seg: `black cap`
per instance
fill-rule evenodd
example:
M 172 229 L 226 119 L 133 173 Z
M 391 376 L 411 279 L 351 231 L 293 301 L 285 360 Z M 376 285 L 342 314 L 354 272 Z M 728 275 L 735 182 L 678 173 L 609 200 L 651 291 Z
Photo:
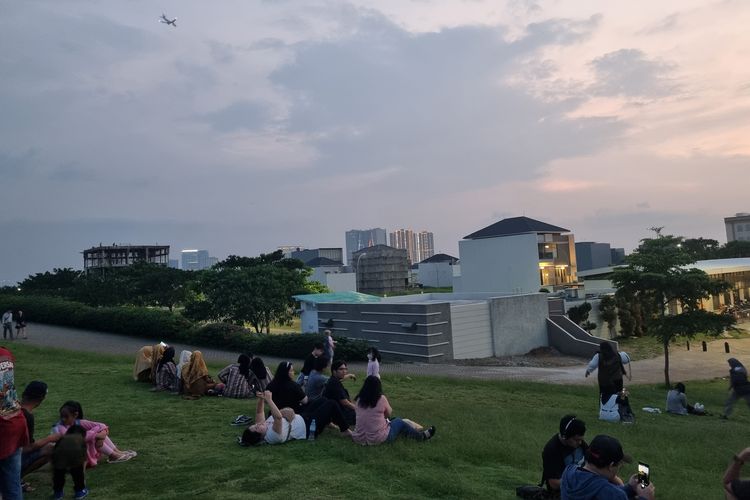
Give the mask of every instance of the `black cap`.
M 23 392 L 22 397 L 26 399 L 36 401 L 43 400 L 46 396 L 48 388 L 47 384 L 41 381 L 31 381 L 26 387 Z
M 597 466 L 602 467 L 615 463 L 623 462 L 632 463 L 632 457 L 624 453 L 621 445 L 619 441 L 613 437 L 605 435 L 597 435 L 592 440 L 587 450 L 587 459 Z

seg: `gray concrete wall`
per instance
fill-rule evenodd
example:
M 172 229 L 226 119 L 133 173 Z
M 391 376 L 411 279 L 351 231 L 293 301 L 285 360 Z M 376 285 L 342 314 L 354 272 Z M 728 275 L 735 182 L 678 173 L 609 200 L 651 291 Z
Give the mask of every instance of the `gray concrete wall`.
M 333 320 L 332 330 L 334 335 L 363 340 L 379 349 L 385 358 L 403 361 L 434 362 L 453 359 L 452 334 L 450 307 L 448 302 L 416 304 L 386 303 L 350 304 L 329 303 L 319 304 L 318 309 L 319 332 L 327 329 L 324 325 L 329 319 Z
M 489 304 L 495 356 L 502 356 L 524 354 L 534 348 L 548 345 L 548 340 L 546 320 L 548 312 L 547 294 L 539 293 L 491 298 Z
M 487 301 L 468 304 L 451 304 L 451 311 L 452 330 L 454 359 L 466 359 L 485 358 L 493 356 L 493 344 L 491 324 L 489 310 L 489 305 Z
M 599 350 L 599 344 L 604 340 L 591 335 L 565 316 L 557 315 L 551 315 L 547 321 L 549 344 L 554 347 L 563 354 L 585 357 L 589 357 Z M 619 347 L 617 342 L 608 340 L 616 350 Z

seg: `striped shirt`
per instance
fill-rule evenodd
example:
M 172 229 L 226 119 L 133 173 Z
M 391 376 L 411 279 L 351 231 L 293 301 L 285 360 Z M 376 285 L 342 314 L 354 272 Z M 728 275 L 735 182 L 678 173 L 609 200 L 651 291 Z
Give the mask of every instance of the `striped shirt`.
M 251 390 L 248 381 L 248 377 L 246 377 L 239 372 L 239 364 L 235 363 L 226 367 L 219 372 L 218 377 L 221 381 L 225 383 L 225 388 L 223 394 L 224 397 L 237 398 L 247 398 L 251 397 Z
M 157 373 L 156 378 L 156 386 L 158 389 L 176 392 L 179 388 L 178 384 L 179 380 L 176 375 L 176 365 L 172 362 L 168 362 L 163 364 Z

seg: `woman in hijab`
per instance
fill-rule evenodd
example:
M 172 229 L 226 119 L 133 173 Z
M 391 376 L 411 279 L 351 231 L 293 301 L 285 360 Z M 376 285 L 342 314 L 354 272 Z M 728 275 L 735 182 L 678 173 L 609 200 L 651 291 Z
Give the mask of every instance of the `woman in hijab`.
M 143 346 L 137 353 L 133 370 L 133 380 L 140 382 L 150 382 L 152 360 L 153 346 Z
M 179 360 L 176 366 L 176 374 L 180 387 L 182 387 L 182 382 L 181 377 L 183 368 L 189 363 L 192 352 L 184 349 L 180 354 Z
M 151 366 L 151 370 L 149 379 L 152 383 L 156 384 L 156 378 L 158 370 L 158 364 L 162 357 L 167 346 L 162 341 L 158 344 L 154 345 L 152 349 Z
M 189 363 L 183 367 L 182 374 L 183 389 L 184 397 L 188 399 L 196 399 L 206 394 L 209 390 L 214 388 L 216 384 L 210 376 L 201 351 L 196 350 L 192 353 Z
M 153 390 L 158 391 L 169 391 L 175 393 L 179 390 L 178 379 L 176 375 L 176 367 L 174 360 L 175 351 L 173 347 L 167 347 L 157 364 L 156 375 L 156 384 Z

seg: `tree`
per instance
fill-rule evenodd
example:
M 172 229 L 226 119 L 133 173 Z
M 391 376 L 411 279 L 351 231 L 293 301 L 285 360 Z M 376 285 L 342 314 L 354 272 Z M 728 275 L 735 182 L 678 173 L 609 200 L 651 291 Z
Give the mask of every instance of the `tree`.
M 735 240 L 728 243 L 719 249 L 717 258 L 739 258 L 750 257 L 750 241 Z
M 259 333 L 264 331 L 268 333 L 272 322 L 289 324 L 293 316 L 293 302 L 292 295 L 306 293 L 306 270 L 301 262 L 296 259 L 284 259 L 280 251 L 273 254 L 252 258 L 231 256 L 210 270 L 204 272 L 197 283 L 195 300 L 186 306 L 186 314 L 195 319 L 226 321 L 240 325 L 248 323 Z
M 166 307 L 171 311 L 176 304 L 183 303 L 187 296 L 190 273 L 180 270 L 152 263 L 138 262 L 123 270 L 124 278 L 129 281 L 130 297 L 122 297 L 125 301 L 140 305 Z
M 30 276 L 20 283 L 21 292 L 25 294 L 66 297 L 71 295 L 78 279 L 82 274 L 82 271 L 73 270 L 72 268 L 54 268 L 52 272 L 37 273 Z
M 614 297 L 610 295 L 602 296 L 599 306 L 599 310 L 602 318 L 607 324 L 610 338 L 613 337 L 613 333 L 617 317 L 617 312 L 616 301 Z
M 665 382 L 669 387 L 669 344 L 679 336 L 691 337 L 700 332 L 717 334 L 733 324 L 734 318 L 701 310 L 701 300 L 725 291 L 730 287 L 727 283 L 713 280 L 702 270 L 687 267 L 694 262 L 693 254 L 682 249 L 683 238 L 669 235 L 665 236 L 658 231 L 655 238 L 642 239 L 640 245 L 627 259 L 628 266 L 614 269 L 612 281 L 617 288 L 617 295 L 636 299 L 643 309 L 644 327 L 647 334 L 656 336 L 662 342 L 665 358 L 664 372 Z
M 592 307 L 589 302 L 585 302 L 577 306 L 574 306 L 568 309 L 567 314 L 568 318 L 579 326 L 587 322 Z
M 720 247 L 719 241 L 712 239 L 705 239 L 701 237 L 699 238 L 685 239 L 682 243 L 682 250 L 690 255 L 693 259 L 693 261 L 702 260 L 706 260 L 720 258 L 718 254 Z

